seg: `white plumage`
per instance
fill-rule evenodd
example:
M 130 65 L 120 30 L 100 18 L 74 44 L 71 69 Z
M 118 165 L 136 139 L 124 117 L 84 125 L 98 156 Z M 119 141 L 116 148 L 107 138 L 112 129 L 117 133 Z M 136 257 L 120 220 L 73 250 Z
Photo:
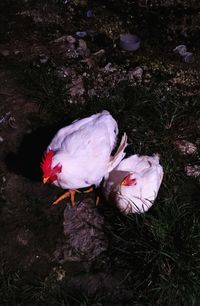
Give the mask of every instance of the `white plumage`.
M 122 139 L 120 145 L 115 155 L 111 157 L 111 152 L 115 147 L 117 139 L 118 129 L 117 123 L 113 118 L 108 111 L 102 111 L 102 112 L 83 119 L 74 121 L 71 125 L 65 127 L 59 130 L 49 145 L 47 151 L 53 150 L 54 154 L 52 161 L 52 168 L 56 167 L 56 165 L 61 165 L 62 169 L 60 173 L 57 174 L 57 179 L 52 182 L 54 184 L 64 189 L 74 189 L 87 187 L 93 185 L 98 186 L 104 177 L 118 165 L 125 155 L 124 150 L 127 144 L 127 137 L 125 133 Z
M 114 202 L 121 212 L 125 214 L 134 213 L 142 213 L 146 211 L 153 205 L 153 201 L 155 200 L 163 178 L 163 168 L 159 163 L 159 159 L 158 155 L 150 156 L 143 156 L 133 155 L 121 161 L 119 165 L 110 173 L 108 179 L 104 183 L 103 188 L 103 192 L 107 200 Z M 126 180 L 128 184 L 125 183 Z

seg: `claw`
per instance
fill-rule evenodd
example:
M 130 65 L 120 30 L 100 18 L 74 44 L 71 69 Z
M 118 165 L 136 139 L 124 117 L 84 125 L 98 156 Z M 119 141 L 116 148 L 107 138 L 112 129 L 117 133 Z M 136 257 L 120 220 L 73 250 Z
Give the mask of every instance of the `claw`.
M 70 188 L 70 190 L 61 195 L 58 199 L 53 202 L 52 205 L 56 205 L 64 199 L 69 197 L 71 202 L 71 205 L 74 206 L 75 204 L 75 196 L 76 192 L 81 193 L 77 190 L 71 190 Z
M 83 192 L 84 193 L 89 193 L 94 191 L 94 189 L 95 188 L 91 187 L 90 188 Z M 96 196 L 96 198 L 95 202 L 96 206 L 98 205 L 100 200 L 99 196 Z
M 91 187 L 90 188 L 82 192 L 85 193 L 89 193 L 94 191 L 94 189 L 95 188 Z

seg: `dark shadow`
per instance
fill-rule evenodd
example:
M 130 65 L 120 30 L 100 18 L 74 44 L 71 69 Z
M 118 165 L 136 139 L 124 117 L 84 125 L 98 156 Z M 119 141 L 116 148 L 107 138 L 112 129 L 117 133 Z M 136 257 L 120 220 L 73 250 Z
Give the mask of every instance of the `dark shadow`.
M 56 124 L 44 127 L 40 127 L 29 134 L 25 135 L 18 149 L 17 153 L 10 152 L 6 157 L 5 162 L 9 171 L 14 173 L 19 174 L 28 178 L 35 181 L 41 181 L 42 173 L 40 166 L 44 152 L 51 141 L 56 132 L 63 126 L 67 125 L 66 121 L 65 119 L 65 123 L 56 123 Z

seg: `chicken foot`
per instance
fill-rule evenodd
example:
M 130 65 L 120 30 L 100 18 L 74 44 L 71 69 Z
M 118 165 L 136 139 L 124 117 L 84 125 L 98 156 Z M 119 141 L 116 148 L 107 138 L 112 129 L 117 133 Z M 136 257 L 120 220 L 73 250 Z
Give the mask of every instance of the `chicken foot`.
M 72 208 L 75 204 L 75 194 L 78 193 L 89 193 L 94 191 L 94 188 L 92 187 L 88 189 L 87 190 L 82 192 L 78 190 L 70 189 L 55 200 L 52 204 L 52 205 L 56 205 L 58 204 L 64 199 L 69 197 L 71 202 Z M 96 205 L 98 205 L 99 201 L 99 196 L 97 196 L 96 201 Z
M 75 196 L 76 192 L 79 193 L 80 193 L 80 191 L 71 189 L 68 190 L 70 191 L 68 191 L 63 194 L 56 200 L 52 203 L 52 205 L 56 205 L 64 199 L 69 197 L 71 202 L 71 205 L 74 206 L 75 204 Z
M 94 191 L 94 189 L 95 188 L 91 187 L 90 188 L 83 192 L 84 193 L 89 193 Z M 96 202 L 95 200 L 96 207 L 99 203 L 100 199 L 98 195 L 96 197 Z

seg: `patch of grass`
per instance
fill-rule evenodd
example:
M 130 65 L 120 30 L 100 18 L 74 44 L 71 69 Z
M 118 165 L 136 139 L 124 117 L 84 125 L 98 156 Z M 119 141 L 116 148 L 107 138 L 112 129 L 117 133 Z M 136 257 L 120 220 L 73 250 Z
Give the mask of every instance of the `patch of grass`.
M 187 129 L 187 125 L 197 120 L 200 113 L 198 96 L 183 97 L 182 91 L 173 88 L 170 92 L 166 89 L 168 80 L 176 74 L 175 68 L 171 73 L 165 65 L 159 66 L 160 61 L 152 60 L 153 55 L 147 59 L 153 63 L 149 66 L 154 78 L 153 84 L 147 87 L 143 84 L 132 87 L 129 82 L 122 82 L 115 88 L 110 91 L 110 99 L 88 98 L 84 104 L 71 104 L 66 97 L 66 82 L 58 78 L 54 64 L 51 60 L 46 65 L 41 65 L 37 59 L 34 63 L 25 60 L 18 63 L 8 59 L 6 63 L 16 76 L 20 85 L 25 89 L 27 95 L 36 101 L 40 107 L 40 113 L 33 123 L 34 128 L 64 120 L 70 122 L 78 118 L 82 118 L 106 109 L 115 117 L 119 124 L 120 134 L 124 132 L 128 134 L 129 145 L 127 149 L 127 154 L 148 154 L 159 153 L 164 170 L 164 179 L 157 200 L 149 212 L 143 215 L 123 216 L 107 203 L 102 203 L 102 213 L 105 217 L 107 225 L 105 229 L 109 238 L 109 254 L 111 270 L 116 271 L 128 270 L 127 277 L 122 279 L 123 285 L 133 292 L 133 297 L 129 305 L 162 306 L 198 306 L 200 302 L 200 212 L 199 200 L 200 198 L 199 185 L 194 179 L 186 177 L 184 170 L 185 157 L 181 157 L 175 147 L 173 141 L 175 136 L 188 137 L 197 137 L 197 133 L 192 135 Z M 47 275 L 36 275 L 36 271 L 19 271 L 19 267 L 10 267 L 11 258 L 7 258 L 7 263 L 0 266 L 0 305 L 94 305 L 98 302 L 107 304 L 106 295 L 102 300 L 89 294 L 75 291 L 71 292 L 66 289 L 70 280 L 70 276 L 66 275 L 64 280 L 60 282 L 51 275 L 50 266 Z M 52 219 L 41 205 L 46 205 L 46 199 L 38 199 L 38 193 L 30 197 L 21 191 L 22 207 L 15 203 L 6 203 L 8 209 L 1 209 L 6 219 L 3 223 L 3 230 L 12 229 L 12 234 L 19 226 L 26 225 L 36 237 L 31 247 L 35 250 L 52 251 L 61 230 L 61 213 Z M 137 55 L 131 59 L 131 65 L 141 65 L 141 56 Z M 118 64 L 126 63 L 126 54 L 119 58 L 114 56 L 109 58 L 116 60 Z M 156 28 L 160 34 L 160 29 L 154 21 L 152 29 Z M 146 64 L 147 58 L 143 57 L 142 64 Z M 156 71 L 152 65 L 157 64 Z M 183 88 L 184 94 L 188 88 Z M 88 273 L 93 272 L 94 266 Z M 53 232 L 50 236 L 46 239 L 47 235 Z M 24 264 L 22 259 L 20 267 Z

